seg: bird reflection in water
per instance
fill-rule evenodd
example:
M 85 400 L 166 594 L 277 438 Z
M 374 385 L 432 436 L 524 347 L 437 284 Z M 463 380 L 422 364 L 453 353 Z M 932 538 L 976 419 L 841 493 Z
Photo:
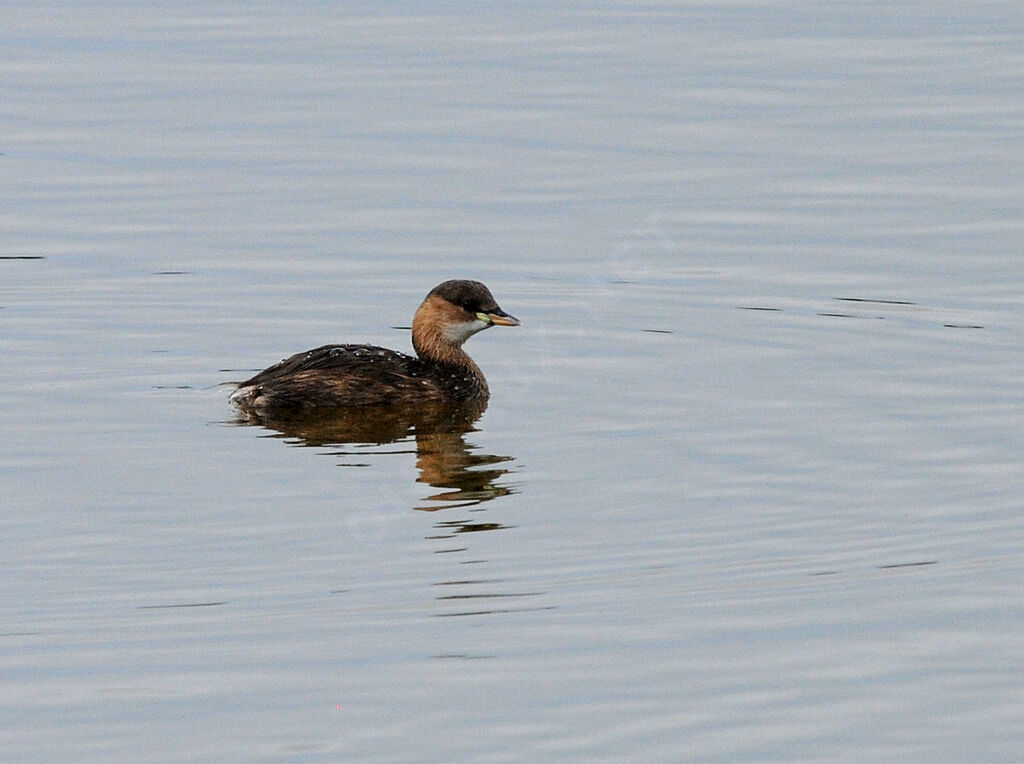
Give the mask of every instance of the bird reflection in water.
M 431 512 L 449 508 L 468 508 L 469 513 L 480 512 L 485 502 L 515 493 L 515 487 L 503 482 L 514 457 L 481 453 L 464 436 L 476 430 L 474 426 L 486 408 L 486 400 L 477 402 L 420 404 L 413 407 L 396 406 L 351 408 L 300 418 L 279 419 L 250 415 L 241 419 L 238 423 L 262 426 L 302 445 L 335 447 L 347 445 L 372 446 L 416 441 L 417 481 L 434 488 L 415 509 Z M 532 604 L 542 592 L 520 590 L 512 581 L 497 577 L 467 576 L 464 571 L 434 583 L 439 610 L 431 614 L 436 617 L 465 617 L 554 609 L 552 604 Z M 433 553 L 445 555 L 467 553 L 471 545 L 452 541 L 469 533 L 505 529 L 501 523 L 484 521 L 481 514 L 459 516 L 439 515 L 433 525 L 435 532 L 426 538 L 439 547 Z M 444 653 L 434 656 L 441 659 L 464 659 L 484 656 L 466 653 Z M 330 451 L 342 457 L 368 453 L 361 448 Z M 459 564 L 483 563 L 487 560 L 460 558 Z
M 512 461 L 514 457 L 474 452 L 477 448 L 466 442 L 465 434 L 476 430 L 474 425 L 487 407 L 486 401 L 477 400 L 461 403 L 419 403 L 413 406 L 352 407 L 298 417 L 276 418 L 251 414 L 243 416 L 238 423 L 265 427 L 308 446 L 336 446 L 348 444 L 383 445 L 415 438 L 419 481 L 440 490 L 422 498 L 426 502 L 437 502 L 414 507 L 426 511 L 477 505 L 514 492 L 513 487 L 499 483 L 511 469 L 497 466 Z M 459 522 L 455 532 L 498 529 L 499 524 Z

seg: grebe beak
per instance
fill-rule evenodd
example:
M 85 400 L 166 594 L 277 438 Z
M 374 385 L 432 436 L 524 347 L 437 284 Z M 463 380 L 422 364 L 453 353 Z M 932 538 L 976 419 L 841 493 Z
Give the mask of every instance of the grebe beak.
M 481 312 L 477 314 L 477 318 L 491 325 L 510 326 L 517 326 L 521 323 L 518 319 L 511 315 L 506 313 L 500 309 L 486 313 Z

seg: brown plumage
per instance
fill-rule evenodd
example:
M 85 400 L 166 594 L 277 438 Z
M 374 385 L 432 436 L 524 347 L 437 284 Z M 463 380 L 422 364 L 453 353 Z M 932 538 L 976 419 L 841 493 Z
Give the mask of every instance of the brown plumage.
M 417 357 L 377 346 L 348 344 L 324 346 L 291 356 L 241 383 L 229 400 L 245 413 L 279 415 L 293 412 L 361 406 L 405 405 L 418 403 L 486 400 L 490 392 L 481 370 L 462 348 L 464 341 L 477 332 L 495 325 L 516 326 L 519 321 L 501 309 L 485 285 L 477 281 L 451 280 L 442 283 L 430 291 L 414 315 L 411 337 Z

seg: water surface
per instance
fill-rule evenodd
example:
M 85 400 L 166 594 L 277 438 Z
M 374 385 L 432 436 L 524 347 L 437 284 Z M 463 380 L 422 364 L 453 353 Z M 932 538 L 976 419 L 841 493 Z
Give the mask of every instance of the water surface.
M 92 4 L 88 10 L 38 2 L 7 7 L 2 52 L 0 302 L 0 557 L 3 561 L 0 739 L 14 760 L 101 759 L 607 760 L 1019 758 L 1024 735 L 1020 400 L 1021 348 L 1022 23 L 1016 4 L 852 3 L 833 13 L 816 3 L 352 4 Z M 449 277 L 481 278 L 524 326 L 481 333 L 468 344 L 494 391 L 487 410 L 453 428 L 273 427 L 239 421 L 222 386 L 297 351 L 329 342 L 372 342 L 407 351 L 410 315 L 430 287 Z

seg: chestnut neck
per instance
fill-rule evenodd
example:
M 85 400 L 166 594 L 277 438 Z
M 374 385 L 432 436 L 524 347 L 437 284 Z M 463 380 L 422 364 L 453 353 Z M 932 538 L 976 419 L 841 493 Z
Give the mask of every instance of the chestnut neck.
M 481 389 L 484 396 L 489 394 L 485 378 L 479 367 L 462 348 L 463 340 L 453 339 L 450 333 L 444 330 L 452 324 L 462 322 L 470 319 L 465 310 L 435 296 L 426 299 L 415 314 L 412 327 L 412 344 L 419 358 L 426 363 L 454 367 L 464 374 L 473 377 Z

